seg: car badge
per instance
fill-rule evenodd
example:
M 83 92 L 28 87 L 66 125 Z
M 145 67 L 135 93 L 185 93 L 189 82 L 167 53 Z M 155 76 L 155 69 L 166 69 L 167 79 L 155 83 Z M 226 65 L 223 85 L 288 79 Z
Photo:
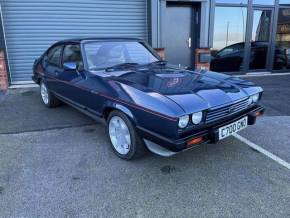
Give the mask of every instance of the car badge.
M 235 107 L 230 107 L 228 110 L 229 115 L 230 114 L 234 112 L 235 111 Z

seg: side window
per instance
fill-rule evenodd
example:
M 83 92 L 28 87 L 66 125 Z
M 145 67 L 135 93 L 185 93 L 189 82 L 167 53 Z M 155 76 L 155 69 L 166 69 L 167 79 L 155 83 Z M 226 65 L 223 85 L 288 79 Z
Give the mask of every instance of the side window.
M 63 58 L 63 63 L 68 62 L 75 62 L 78 66 L 80 68 L 84 67 L 83 66 L 83 62 L 80 49 L 80 46 L 76 44 L 71 44 L 73 45 L 67 45 L 64 47 Z
M 233 52 L 234 50 L 233 46 L 228 46 L 230 47 L 225 48 L 217 54 L 220 55 L 218 56 L 222 57 L 229 54 Z
M 54 47 L 48 51 L 47 59 L 49 63 L 56 66 L 60 66 L 60 60 L 61 56 L 62 46 L 58 46 Z
M 221 57 L 232 54 L 232 53 L 236 52 L 243 51 L 244 45 L 242 44 L 235 44 L 233 45 L 232 45 L 223 49 L 223 50 L 219 52 L 219 56 Z

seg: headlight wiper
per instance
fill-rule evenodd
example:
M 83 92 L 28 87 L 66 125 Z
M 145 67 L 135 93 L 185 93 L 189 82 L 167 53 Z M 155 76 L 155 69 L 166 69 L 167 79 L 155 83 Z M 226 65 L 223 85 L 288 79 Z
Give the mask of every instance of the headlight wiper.
M 138 66 L 140 64 L 133 62 L 127 62 L 125 63 L 117 64 L 110 67 L 107 67 L 105 70 L 108 72 L 114 71 L 116 69 L 130 67 L 134 66 Z

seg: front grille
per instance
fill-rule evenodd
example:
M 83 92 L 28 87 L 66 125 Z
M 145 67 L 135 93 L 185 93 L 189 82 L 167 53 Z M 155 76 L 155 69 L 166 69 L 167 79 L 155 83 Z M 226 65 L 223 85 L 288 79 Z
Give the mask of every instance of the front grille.
M 210 109 L 207 113 L 206 118 L 206 123 L 208 123 L 213 122 L 225 117 L 230 116 L 234 114 L 242 111 L 248 108 L 248 97 L 237 102 L 225 106 L 221 106 L 217 108 Z

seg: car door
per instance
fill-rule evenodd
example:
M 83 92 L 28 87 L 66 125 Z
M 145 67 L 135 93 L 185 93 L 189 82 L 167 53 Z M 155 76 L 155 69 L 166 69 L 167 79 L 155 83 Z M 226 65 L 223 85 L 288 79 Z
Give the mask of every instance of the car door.
M 61 62 L 61 58 L 63 47 L 64 46 L 60 44 L 52 47 L 45 53 L 42 62 L 43 68 L 45 72 L 46 85 L 50 91 L 57 92 L 57 80 L 58 74 L 62 71 Z
M 83 66 L 83 62 L 80 49 L 80 45 L 78 44 L 65 44 L 63 49 L 62 56 L 62 60 L 61 62 L 62 68 L 59 72 L 57 76 L 58 82 L 57 89 L 59 94 L 63 97 L 75 103 L 79 103 L 81 99 L 80 92 L 80 88 L 79 84 L 84 78 L 80 72 L 81 71 L 82 71 Z M 67 69 L 64 67 L 65 63 L 73 63 L 77 65 L 77 69 Z

